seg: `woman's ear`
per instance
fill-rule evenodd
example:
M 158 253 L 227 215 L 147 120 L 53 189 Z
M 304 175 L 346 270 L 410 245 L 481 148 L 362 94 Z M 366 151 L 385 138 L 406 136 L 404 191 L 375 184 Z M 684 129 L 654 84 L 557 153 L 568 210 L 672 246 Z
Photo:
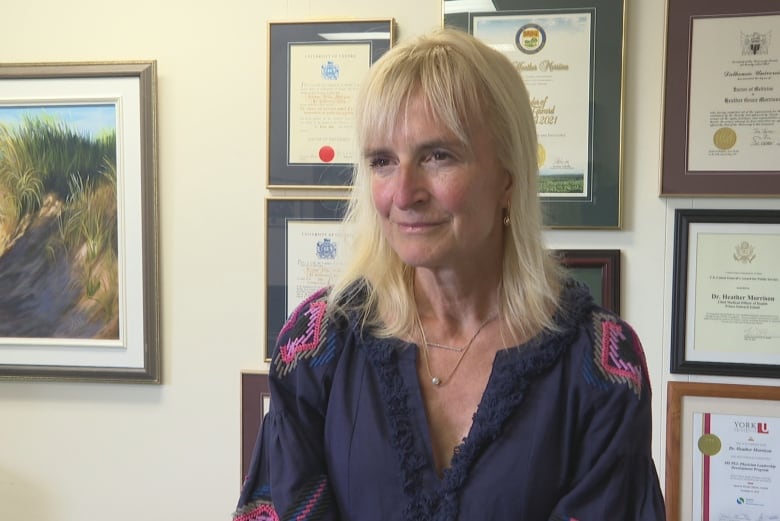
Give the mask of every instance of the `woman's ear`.
M 514 180 L 512 175 L 510 171 L 505 169 L 506 183 L 504 188 L 506 200 L 508 205 L 511 198 L 511 191 L 513 184 Z

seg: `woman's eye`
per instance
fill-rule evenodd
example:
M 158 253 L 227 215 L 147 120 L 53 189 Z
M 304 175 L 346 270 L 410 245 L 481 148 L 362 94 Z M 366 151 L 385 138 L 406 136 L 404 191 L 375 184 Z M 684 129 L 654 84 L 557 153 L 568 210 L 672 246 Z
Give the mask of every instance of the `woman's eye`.
M 369 165 L 372 169 L 377 168 L 381 168 L 389 165 L 389 160 L 385 158 L 381 157 L 373 157 L 375 158 L 370 158 L 369 163 Z
M 432 150 L 428 158 L 430 161 L 439 162 L 452 161 L 453 157 L 448 151 L 444 150 Z

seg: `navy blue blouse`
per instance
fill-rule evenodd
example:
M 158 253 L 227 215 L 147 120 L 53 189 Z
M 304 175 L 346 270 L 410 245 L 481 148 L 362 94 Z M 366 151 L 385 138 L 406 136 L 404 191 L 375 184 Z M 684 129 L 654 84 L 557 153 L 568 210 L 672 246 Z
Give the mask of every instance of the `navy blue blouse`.
M 280 335 L 270 368 L 271 408 L 262 425 L 234 520 L 382 520 L 605 521 L 656 521 L 665 519 L 663 502 L 651 453 L 651 395 L 644 355 L 635 331 L 616 315 L 594 305 L 587 291 L 574 282 L 565 289 L 561 308 L 555 318 L 560 331 L 542 334 L 526 344 L 499 352 L 469 433 L 455 452 L 449 468 L 437 476 L 416 367 L 417 347 L 398 339 L 381 339 L 362 333 L 354 322 L 327 316 L 324 289 L 310 298 L 292 314 Z

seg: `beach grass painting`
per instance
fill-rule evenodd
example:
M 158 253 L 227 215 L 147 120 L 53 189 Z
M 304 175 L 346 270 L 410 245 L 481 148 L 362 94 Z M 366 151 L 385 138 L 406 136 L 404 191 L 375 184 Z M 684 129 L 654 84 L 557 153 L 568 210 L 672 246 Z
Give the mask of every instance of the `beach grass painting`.
M 117 124 L 116 107 L 114 103 L 77 105 L 0 106 L 0 336 L 17 342 L 38 339 L 119 339 L 120 300 L 118 236 L 117 161 Z

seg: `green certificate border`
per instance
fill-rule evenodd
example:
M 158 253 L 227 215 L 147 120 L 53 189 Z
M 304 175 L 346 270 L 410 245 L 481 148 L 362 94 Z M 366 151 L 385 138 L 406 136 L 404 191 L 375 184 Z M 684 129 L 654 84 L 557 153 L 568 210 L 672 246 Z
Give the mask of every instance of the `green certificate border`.
M 455 0 L 443 0 L 443 25 L 460 28 L 472 33 L 470 20 L 477 14 L 505 15 L 580 12 L 585 8 L 593 12 L 592 59 L 591 125 L 589 171 L 590 186 L 583 197 L 567 199 L 543 196 L 542 201 L 545 227 L 554 228 L 620 229 L 622 225 L 622 115 L 625 7 L 624 0 L 493 0 L 495 12 L 448 12 L 447 4 Z

